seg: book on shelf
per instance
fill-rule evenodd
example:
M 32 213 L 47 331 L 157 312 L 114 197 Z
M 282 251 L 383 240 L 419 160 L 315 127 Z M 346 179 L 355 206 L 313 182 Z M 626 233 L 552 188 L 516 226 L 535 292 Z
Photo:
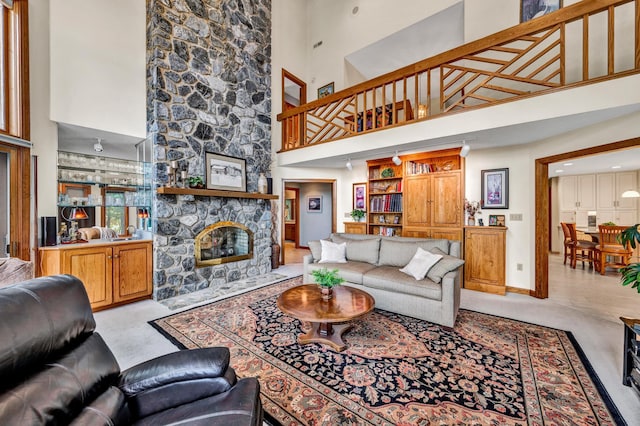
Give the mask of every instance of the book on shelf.
M 396 193 L 390 193 L 392 194 L 375 195 L 370 198 L 370 210 L 374 212 L 402 212 L 402 194 Z

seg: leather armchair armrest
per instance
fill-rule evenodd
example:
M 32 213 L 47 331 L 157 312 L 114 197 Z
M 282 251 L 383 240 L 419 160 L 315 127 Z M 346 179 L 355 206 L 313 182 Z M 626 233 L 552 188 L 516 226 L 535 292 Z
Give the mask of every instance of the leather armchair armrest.
M 153 413 L 194 401 L 203 398 L 225 392 L 235 385 L 237 379 L 234 371 L 229 365 L 230 356 L 228 348 L 216 347 L 181 351 L 168 354 L 145 362 L 128 369 L 120 375 L 119 387 L 127 398 L 131 413 L 133 418 L 141 418 Z

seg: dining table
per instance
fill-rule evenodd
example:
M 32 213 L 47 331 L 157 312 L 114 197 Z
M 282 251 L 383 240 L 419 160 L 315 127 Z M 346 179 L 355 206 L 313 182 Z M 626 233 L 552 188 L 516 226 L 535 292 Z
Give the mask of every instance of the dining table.
M 598 243 L 599 241 L 599 229 L 596 227 L 576 227 L 576 231 L 580 232 L 590 237 L 592 242 Z

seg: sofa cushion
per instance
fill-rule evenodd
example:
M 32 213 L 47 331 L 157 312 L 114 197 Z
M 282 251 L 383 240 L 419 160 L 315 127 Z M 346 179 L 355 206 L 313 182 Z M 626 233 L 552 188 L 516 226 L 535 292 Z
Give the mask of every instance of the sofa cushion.
M 453 271 L 465 263 L 464 260 L 456 257 L 450 256 L 443 252 L 443 251 L 436 247 L 429 251 L 434 254 L 442 255 L 442 259 L 435 264 L 427 273 L 427 277 L 431 280 L 437 283 L 441 282 L 443 277 L 449 272 Z
M 308 241 L 308 246 L 311 252 L 313 259 L 316 263 L 321 259 L 322 247 L 320 241 L 321 240 L 314 240 L 312 241 Z
M 442 296 L 441 285 L 435 283 L 428 279 L 416 280 L 412 277 L 401 272 L 396 267 L 390 266 L 380 266 L 365 273 L 363 277 L 363 282 L 364 286 L 391 292 L 408 294 L 409 295 L 422 297 L 435 300 L 441 300 Z
M 346 243 L 337 244 L 330 241 L 321 240 L 320 242 L 322 248 L 321 253 L 321 257 L 319 263 L 346 263 Z
M 423 249 L 429 251 L 433 248 L 437 247 L 448 253 L 449 245 L 448 240 L 438 239 L 419 241 L 404 241 L 388 239 L 382 239 L 380 245 L 380 252 L 378 264 L 384 266 L 390 266 L 403 267 L 409 263 L 415 254 L 418 247 Z
M 362 240 L 351 239 L 336 235 L 332 235 L 331 240 L 336 243 L 346 243 L 346 259 L 349 261 L 365 262 L 373 264 L 377 264 L 379 256 L 380 240 L 379 238 Z
M 412 276 L 417 280 L 425 279 L 424 278 L 431 267 L 439 261 L 443 255 L 435 254 L 418 247 L 414 256 L 408 264 L 399 271 Z
M 307 273 L 310 274 L 314 270 L 323 268 L 332 269 L 339 269 L 339 276 L 351 283 L 362 285 L 363 282 L 362 275 L 372 269 L 376 268 L 376 266 L 365 262 L 360 262 L 350 261 L 346 263 L 337 263 L 311 264 L 307 265 Z

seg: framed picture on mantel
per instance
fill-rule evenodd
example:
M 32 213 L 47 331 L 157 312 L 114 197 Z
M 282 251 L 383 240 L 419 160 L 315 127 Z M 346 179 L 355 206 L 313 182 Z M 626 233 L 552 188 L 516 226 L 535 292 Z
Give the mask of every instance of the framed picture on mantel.
M 206 189 L 226 190 L 246 192 L 246 162 L 244 159 L 207 152 L 205 153 L 206 175 Z

